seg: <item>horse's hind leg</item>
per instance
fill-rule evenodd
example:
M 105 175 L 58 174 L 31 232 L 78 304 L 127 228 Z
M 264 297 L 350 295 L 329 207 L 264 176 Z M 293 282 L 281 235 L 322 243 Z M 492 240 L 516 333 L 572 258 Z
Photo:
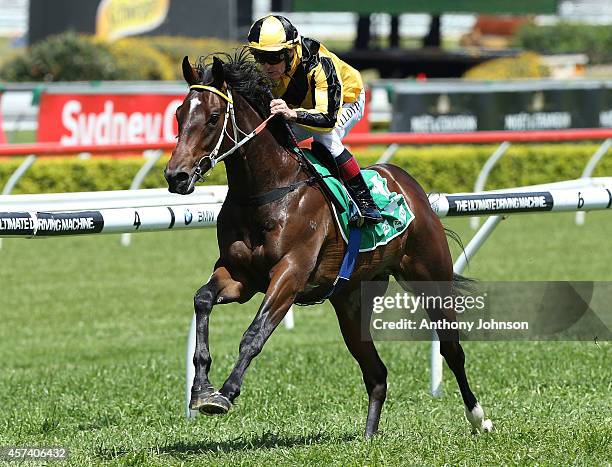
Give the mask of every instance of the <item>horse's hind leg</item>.
M 365 437 L 369 438 L 377 432 L 382 409 L 386 397 L 387 385 L 387 369 L 379 356 L 369 333 L 369 327 L 371 307 L 367 316 L 361 317 L 360 288 L 357 288 L 347 295 L 343 293 L 331 300 L 336 312 L 343 337 L 347 348 L 360 366 L 369 399 L 368 410 L 365 432 Z M 368 326 L 363 330 L 368 335 L 362 335 L 361 319 L 367 320 Z M 384 283 L 384 290 L 381 286 L 380 294 L 384 294 L 388 279 Z
M 472 426 L 472 432 L 475 433 L 479 431 L 488 432 L 492 430 L 492 422 L 486 418 L 484 412 L 470 388 L 465 370 L 465 355 L 459 341 L 459 334 L 457 330 L 447 330 L 443 331 L 437 330 L 440 343 L 440 352 L 456 379 L 465 407 L 466 417 Z M 409 259 L 406 255 L 400 263 L 400 272 L 395 276 L 400 281 L 409 281 L 415 293 L 422 293 L 426 296 L 437 296 L 444 297 L 452 295 L 452 266 L 448 270 L 447 261 L 441 262 L 435 261 L 436 255 L 428 257 L 422 255 L 417 258 Z M 456 322 L 455 309 L 429 307 L 426 308 L 430 321 L 435 322 L 443 321 Z M 433 283 L 419 288 L 419 281 L 438 281 L 436 290 L 432 290 Z
M 206 405 L 211 403 L 211 399 L 215 399 L 215 392 L 208 375 L 212 362 L 209 350 L 209 319 L 214 303 L 221 304 L 239 301 L 243 302 L 248 300 L 254 293 L 247 291 L 243 284 L 232 279 L 231 275 L 225 267 L 217 265 L 208 282 L 197 291 L 194 297 L 194 305 L 196 317 L 196 345 L 193 360 L 195 368 L 195 375 L 191 391 L 190 410 L 197 410 Z

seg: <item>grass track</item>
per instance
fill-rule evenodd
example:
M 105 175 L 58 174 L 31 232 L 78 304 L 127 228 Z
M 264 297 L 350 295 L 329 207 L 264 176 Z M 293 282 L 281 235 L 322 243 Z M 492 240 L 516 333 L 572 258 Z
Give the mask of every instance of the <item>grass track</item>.
M 389 369 L 389 392 L 381 423 L 382 435 L 370 442 L 361 441 L 367 403 L 359 370 L 343 346 L 333 311 L 326 305 L 298 309 L 295 331 L 278 330 L 249 370 L 239 402 L 227 417 L 183 419 L 183 358 L 186 332 L 192 311 L 192 294 L 208 277 L 217 252 L 213 230 L 136 235 L 130 248 L 120 247 L 118 236 L 27 241 L 4 240 L 0 263 L 0 445 L 61 445 L 71 449 L 71 465 L 110 464 L 133 465 L 277 465 L 524 464 L 565 465 L 569 463 L 599 465 L 612 462 L 612 353 L 610 343 L 466 343 L 467 367 L 472 387 L 497 429 L 489 436 L 471 437 L 454 379 L 445 368 L 445 397 L 434 400 L 428 394 L 428 343 L 379 343 L 380 352 Z M 514 216 L 504 222 L 474 260 L 467 275 L 490 280 L 540 280 L 555 279 L 612 280 L 611 213 L 591 213 L 582 229 L 574 226 L 572 215 Z M 216 308 L 211 319 L 212 380 L 218 387 L 233 365 L 239 338 L 258 307 L 261 295 L 248 304 Z M 447 223 L 467 240 L 469 236 L 466 219 Z

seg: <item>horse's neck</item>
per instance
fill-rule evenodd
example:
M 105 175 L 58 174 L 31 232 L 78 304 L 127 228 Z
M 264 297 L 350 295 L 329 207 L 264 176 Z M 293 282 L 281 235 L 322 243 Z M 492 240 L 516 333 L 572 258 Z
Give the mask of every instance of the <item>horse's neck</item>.
M 229 191 L 239 197 L 245 198 L 265 193 L 282 186 L 287 186 L 296 180 L 300 168 L 294 156 L 279 144 L 267 128 L 249 142 L 240 150 L 230 156 L 225 160 Z M 236 125 L 245 133 L 251 132 L 262 120 L 252 107 L 241 96 L 234 97 Z M 229 133 L 233 135 L 233 129 L 229 129 Z

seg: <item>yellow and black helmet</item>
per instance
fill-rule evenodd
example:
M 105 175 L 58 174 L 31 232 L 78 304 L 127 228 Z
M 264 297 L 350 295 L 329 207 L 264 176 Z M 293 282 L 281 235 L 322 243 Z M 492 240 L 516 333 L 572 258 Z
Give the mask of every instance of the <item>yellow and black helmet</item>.
M 251 26 L 248 36 L 248 47 L 252 50 L 267 52 L 276 52 L 293 47 L 299 43 L 299 35 L 297 30 L 286 17 L 278 15 L 269 15 L 258 20 Z

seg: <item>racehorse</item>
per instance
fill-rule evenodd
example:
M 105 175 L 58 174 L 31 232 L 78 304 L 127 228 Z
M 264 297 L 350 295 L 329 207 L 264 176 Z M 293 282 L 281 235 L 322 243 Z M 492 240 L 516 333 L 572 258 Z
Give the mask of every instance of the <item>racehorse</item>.
M 225 414 L 239 395 L 246 370 L 294 303 L 307 304 L 321 299 L 334 281 L 346 246 L 332 215 L 331 204 L 299 155 L 287 141 L 288 132 L 283 121 L 269 116 L 269 81 L 243 50 L 233 55 L 215 54 L 212 64 L 192 66 L 186 56 L 182 64 L 184 78 L 191 88 L 176 113 L 179 128 L 178 141 L 164 172 L 170 192 L 187 195 L 193 191 L 195 183 L 219 161 L 224 159 L 229 192 L 218 216 L 217 229 L 219 256 L 210 279 L 193 296 L 196 319 L 195 375 L 191 392 L 190 408 L 206 414 Z M 329 299 L 335 310 L 346 346 L 360 367 L 369 399 L 365 433 L 367 439 L 376 433 L 387 390 L 387 370 L 370 338 L 362 335 L 361 320 L 360 285 L 362 281 L 376 281 L 383 294 L 391 274 L 398 280 L 417 284 L 421 281 L 433 281 L 458 286 L 463 278 L 453 274 L 453 265 L 444 227 L 432 209 L 425 192 L 407 172 L 390 163 L 371 167 L 386 179 L 390 191 L 403 194 L 415 218 L 405 231 L 387 244 L 359 254 L 353 275 L 340 294 L 332 295 Z M 235 366 L 219 391 L 210 383 L 209 318 L 214 304 L 246 303 L 258 291 L 266 294 L 256 315 L 242 337 Z M 473 431 L 489 431 L 492 426 L 470 388 L 464 367 L 465 359 L 457 331 L 439 332 L 440 351 L 456 378 Z M 427 308 L 429 320 L 455 322 L 455 310 Z M 367 308 L 365 319 L 370 319 L 371 307 Z M 439 289 L 440 294 L 454 291 Z

